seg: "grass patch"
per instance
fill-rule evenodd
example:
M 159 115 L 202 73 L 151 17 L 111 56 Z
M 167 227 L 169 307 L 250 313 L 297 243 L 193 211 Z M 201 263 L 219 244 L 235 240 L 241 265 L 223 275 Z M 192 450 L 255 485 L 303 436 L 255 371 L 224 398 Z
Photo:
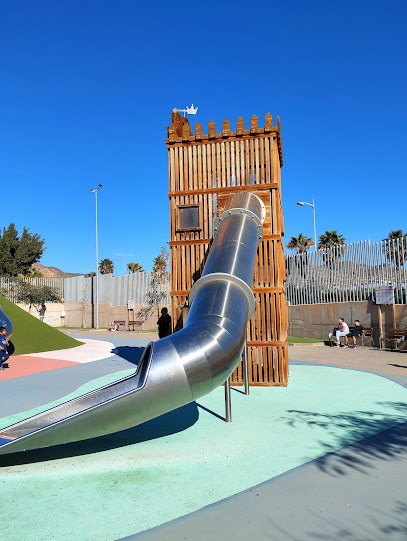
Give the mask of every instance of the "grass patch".
M 293 337 L 289 336 L 288 339 L 288 343 L 315 343 L 322 342 L 325 340 L 323 339 L 306 338 L 300 337 Z
M 44 323 L 7 299 L 0 294 L 0 304 L 4 312 L 11 321 L 13 325 L 13 332 L 11 341 L 15 349 L 14 354 L 24 354 L 72 348 L 81 345 L 82 343 L 60 332 L 56 329 Z

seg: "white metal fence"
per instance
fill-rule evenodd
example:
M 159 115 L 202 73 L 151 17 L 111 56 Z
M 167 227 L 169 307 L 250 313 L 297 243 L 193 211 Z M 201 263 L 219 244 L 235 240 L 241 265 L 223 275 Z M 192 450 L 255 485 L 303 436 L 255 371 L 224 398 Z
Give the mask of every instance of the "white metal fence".
M 110 303 L 116 306 L 123 305 L 127 305 L 128 300 L 133 300 L 137 304 L 151 304 L 152 300 L 162 305 L 170 303 L 170 284 L 169 280 L 161 284 L 155 282 L 152 274 L 138 272 L 121 276 L 103 275 L 98 277 L 98 303 Z M 66 278 L 64 288 L 65 295 L 64 302 L 83 302 L 87 304 L 95 303 L 96 283 L 96 277 L 91 278 L 83 276 L 79 276 L 71 278 Z
M 291 305 L 322 303 L 356 301 L 371 299 L 375 300 L 375 291 L 378 286 L 389 286 L 394 288 L 395 304 L 407 304 L 407 274 L 406 270 L 407 254 L 406 237 L 396 240 L 375 242 L 361 241 L 327 249 L 292 255 L 286 255 L 287 280 L 286 287 L 287 300 Z
M 61 299 L 65 298 L 64 297 L 64 278 L 23 278 L 22 280 L 27 283 L 31 285 L 39 287 L 44 286 L 51 287 L 57 291 Z M 8 277 L 0 276 L 0 292 L 13 302 L 17 302 L 16 296 L 18 291 L 19 285 L 12 277 Z
M 151 274 L 137 272 L 137 273 L 120 276 L 104 275 L 98 277 L 98 286 L 99 290 L 98 303 L 110 303 L 116 306 L 127 305 L 128 300 L 134 300 L 136 304 L 159 304 L 166 305 L 170 304 L 170 284 L 169 280 L 161 284 L 156 282 Z M 95 277 L 76 276 L 68 278 L 23 278 L 25 282 L 35 286 L 49 286 L 57 290 L 63 302 L 83 302 L 88 305 L 95 301 L 96 283 Z M 0 290 L 11 302 L 16 302 L 16 294 L 19 286 L 12 278 L 0 277 Z

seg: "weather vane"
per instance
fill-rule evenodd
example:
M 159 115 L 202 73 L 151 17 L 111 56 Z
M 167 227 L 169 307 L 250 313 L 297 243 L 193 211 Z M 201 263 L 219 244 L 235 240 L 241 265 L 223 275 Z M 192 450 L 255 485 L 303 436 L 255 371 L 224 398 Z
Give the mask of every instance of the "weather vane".
M 188 114 L 196 114 L 198 109 L 198 107 L 194 108 L 193 103 L 190 108 L 188 106 L 184 109 L 180 109 L 174 108 L 173 111 L 174 113 L 179 112 L 180 112 L 184 113 L 184 117 L 186 116 L 186 112 Z

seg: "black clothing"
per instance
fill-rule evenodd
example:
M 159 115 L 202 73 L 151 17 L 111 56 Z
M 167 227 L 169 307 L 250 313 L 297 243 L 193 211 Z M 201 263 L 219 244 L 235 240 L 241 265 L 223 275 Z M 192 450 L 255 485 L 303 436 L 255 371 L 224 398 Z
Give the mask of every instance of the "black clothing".
M 364 328 L 363 325 L 355 325 L 353 330 L 352 332 L 352 336 L 357 337 L 361 336 Z
M 167 315 L 163 316 L 161 316 L 157 322 L 158 328 L 158 334 L 160 339 L 165 337 L 169 334 L 171 325 L 171 316 Z

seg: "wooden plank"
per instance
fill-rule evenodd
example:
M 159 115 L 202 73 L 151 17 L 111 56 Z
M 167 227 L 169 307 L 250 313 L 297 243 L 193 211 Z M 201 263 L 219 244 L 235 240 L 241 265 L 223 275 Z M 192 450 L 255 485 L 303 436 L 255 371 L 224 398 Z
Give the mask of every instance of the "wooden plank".
M 236 178 L 236 186 L 240 186 L 241 185 L 241 181 L 240 162 L 240 145 L 239 141 L 235 141 L 237 142 L 234 142 L 235 146 L 236 162 L 235 160 Z
M 266 177 L 266 173 L 265 154 L 265 145 L 267 144 L 267 140 L 259 140 L 260 152 L 260 181 L 262 184 L 268 181 Z
M 247 172 L 245 170 L 245 142 L 246 141 L 243 140 L 239 141 L 240 151 L 240 176 L 241 184 L 240 184 L 242 187 L 247 185 L 248 183 L 246 180 L 246 176 Z
M 264 266 L 265 268 L 264 261 L 263 242 L 260 242 L 258 250 L 259 268 L 259 285 L 262 289 L 264 286 Z
M 231 169 L 231 152 L 230 143 L 225 141 L 224 146 L 225 144 L 226 164 L 226 171 L 225 186 L 232 186 Z
M 176 241 L 172 241 L 168 242 L 169 246 L 177 246 L 186 245 L 197 244 L 195 245 L 204 244 L 210 244 L 211 240 L 212 239 L 194 239 L 192 240 Z
M 231 159 L 230 168 L 230 180 L 231 186 L 236 186 L 236 180 L 235 159 L 235 144 L 233 141 L 229 143 L 230 149 L 230 161 Z
M 245 171 L 245 182 L 246 186 L 251 184 L 250 167 L 250 150 L 249 148 L 250 140 L 246 140 L 244 141 L 245 159 L 245 163 L 244 167 Z
M 254 151 L 255 144 L 255 140 L 251 140 L 249 141 L 248 142 L 248 147 L 247 151 L 249 152 L 249 160 L 245 163 L 249 164 L 250 171 L 249 172 L 250 180 L 250 184 L 253 185 L 256 183 L 255 180 L 255 149 Z
M 255 184 L 261 184 L 261 175 L 260 173 L 261 169 L 261 165 L 259 151 L 259 139 L 255 139 L 254 142 L 255 162 L 255 173 L 254 171 L 255 177 Z
M 188 141 L 182 141 L 182 139 L 170 144 L 168 139 L 166 139 L 167 149 L 187 146 L 202 145 L 202 146 L 224 140 L 231 141 L 243 141 L 252 139 L 257 138 L 259 139 L 264 138 L 269 138 L 273 136 L 277 139 L 277 129 L 273 127 L 273 131 L 267 134 L 261 133 L 255 135 L 249 133 L 249 130 L 245 130 L 245 134 L 241 136 L 236 136 L 236 132 L 230 132 L 230 136 L 226 138 L 219 134 L 219 137 L 211 137 L 209 140 L 208 135 L 203 134 L 203 140 L 195 140 L 192 138 Z
M 271 165 L 270 160 L 270 140 L 268 139 L 264 139 L 263 144 L 264 142 L 264 150 L 265 156 L 264 160 L 265 168 L 265 174 L 263 180 L 267 183 L 271 182 L 271 176 L 270 169 Z
M 188 168 L 187 185 L 187 189 L 190 190 L 194 190 L 193 179 L 193 172 L 192 147 L 186 147 L 188 155 L 187 158 Z M 186 201 L 185 203 L 190 203 L 190 201 Z
M 221 142 L 220 145 L 220 157 L 221 177 L 221 186 L 223 187 L 227 186 L 227 183 L 228 179 L 226 176 L 226 167 L 225 146 L 225 142 Z
M 218 188 L 222 186 L 221 169 L 221 147 L 220 143 L 215 143 L 216 147 L 216 187 Z
M 181 190 L 177 192 L 168 192 L 169 197 L 179 196 L 183 196 L 196 194 L 217 193 L 230 193 L 242 191 L 246 191 L 250 192 L 258 190 L 259 186 L 242 185 L 244 186 L 229 186 L 225 187 L 191 190 Z M 274 183 L 269 183 L 261 186 L 262 189 L 278 189 L 278 184 Z

